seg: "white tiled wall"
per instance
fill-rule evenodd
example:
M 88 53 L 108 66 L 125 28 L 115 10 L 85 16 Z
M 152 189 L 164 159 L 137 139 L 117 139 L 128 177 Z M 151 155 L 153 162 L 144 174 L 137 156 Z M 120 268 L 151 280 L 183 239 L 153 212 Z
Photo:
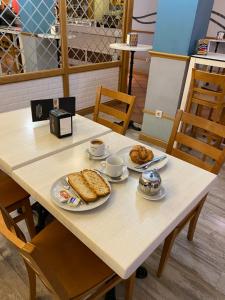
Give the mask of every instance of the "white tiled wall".
M 27 81 L 18 83 L 14 83 L 10 84 L 0 85 L 0 112 L 8 111 L 26 107 L 30 105 L 30 100 L 41 99 L 56 97 L 63 97 L 63 93 L 62 78 L 60 77 L 53 77 L 49 78 Z
M 106 69 L 93 71 L 74 74 L 70 75 L 69 81 L 70 83 L 70 96 L 76 96 L 77 102 L 77 110 L 89 107 L 94 105 L 95 103 L 96 88 L 101 85 L 118 91 L 119 68 L 112 68 Z
M 0 112 L 8 111 L 26 107 L 29 106 L 30 100 L 58 97 L 63 97 L 63 86 L 61 77 L 53 77 L 51 78 L 41 79 L 9 84 L 0 85 Z M 69 79 L 70 83 L 70 96 L 76 96 L 77 102 L 77 110 L 89 107 L 94 105 L 97 86 L 103 85 L 103 86 L 117 90 L 118 88 L 119 68 L 113 68 L 109 69 L 105 69 L 75 74 L 70 75 Z

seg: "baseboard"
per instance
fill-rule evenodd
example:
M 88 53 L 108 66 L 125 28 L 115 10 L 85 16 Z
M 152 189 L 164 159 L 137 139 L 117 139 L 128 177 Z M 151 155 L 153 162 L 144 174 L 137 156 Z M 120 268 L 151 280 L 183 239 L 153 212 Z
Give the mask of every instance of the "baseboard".
M 162 148 L 165 149 L 167 148 L 167 142 L 158 139 L 147 135 L 142 133 L 140 133 L 139 138 L 139 139 L 150 143 L 157 146 Z
M 96 107 L 92 106 L 90 107 L 89 107 L 76 111 L 76 113 L 82 116 L 89 115 L 87 114 L 92 114 L 94 112 L 94 108 Z
M 95 106 L 92 106 L 76 111 L 76 113 L 82 116 L 89 115 L 87 114 L 92 114 L 94 111 Z M 105 104 L 115 104 L 119 102 L 118 100 L 112 100 L 105 102 Z

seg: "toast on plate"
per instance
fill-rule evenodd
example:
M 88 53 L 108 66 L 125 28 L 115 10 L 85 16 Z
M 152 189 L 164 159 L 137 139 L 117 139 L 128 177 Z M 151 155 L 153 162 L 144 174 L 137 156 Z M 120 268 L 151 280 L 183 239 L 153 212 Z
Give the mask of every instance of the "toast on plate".
M 92 189 L 91 188 L 88 183 L 82 175 L 81 172 L 78 172 L 68 175 L 68 181 L 71 186 L 80 196 L 84 201 L 88 202 L 92 202 L 96 201 L 98 197 L 96 192 Z
M 110 193 L 110 189 L 106 182 L 105 181 L 98 173 L 93 170 L 90 170 L 86 169 L 81 172 L 83 176 L 87 182 L 90 188 L 96 193 L 98 197 L 102 197 L 107 195 Z

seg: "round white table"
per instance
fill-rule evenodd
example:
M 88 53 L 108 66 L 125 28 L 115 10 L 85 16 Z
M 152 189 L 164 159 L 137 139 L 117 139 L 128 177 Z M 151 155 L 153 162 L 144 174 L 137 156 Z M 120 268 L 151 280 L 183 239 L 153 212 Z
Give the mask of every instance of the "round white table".
M 123 51 L 129 51 L 131 55 L 130 62 L 129 80 L 128 87 L 128 94 L 131 95 L 132 93 L 132 86 L 133 74 L 134 58 L 135 52 L 144 52 L 148 51 L 152 49 L 152 47 L 151 45 L 147 45 L 139 44 L 136 46 L 130 46 L 125 43 L 112 43 L 114 44 L 110 44 L 110 48 L 113 49 Z M 132 120 L 129 125 L 129 127 L 134 129 L 138 131 L 142 130 L 134 125 Z

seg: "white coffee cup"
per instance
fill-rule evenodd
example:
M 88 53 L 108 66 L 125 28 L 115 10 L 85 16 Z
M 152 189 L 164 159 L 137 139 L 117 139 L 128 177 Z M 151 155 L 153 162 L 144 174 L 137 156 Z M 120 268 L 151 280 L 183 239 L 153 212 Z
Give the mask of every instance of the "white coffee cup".
M 122 158 L 118 156 L 114 155 L 113 155 L 109 157 L 108 157 L 105 162 L 102 162 L 102 164 L 105 169 L 105 173 L 111 177 L 117 177 L 121 176 L 123 172 L 124 162 Z
M 106 146 L 102 140 L 98 139 L 94 139 L 90 141 L 89 147 L 89 151 L 91 155 L 96 156 L 101 156 L 105 154 Z

